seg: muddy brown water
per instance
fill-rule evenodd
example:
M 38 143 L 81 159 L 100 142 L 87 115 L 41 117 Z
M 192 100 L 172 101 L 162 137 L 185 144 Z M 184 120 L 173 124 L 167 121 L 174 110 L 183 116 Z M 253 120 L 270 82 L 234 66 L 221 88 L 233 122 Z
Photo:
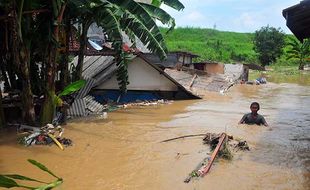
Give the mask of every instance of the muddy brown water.
M 242 190 L 255 189 L 310 189 L 310 85 L 282 84 L 269 83 L 261 86 L 237 85 L 231 88 L 228 93 L 221 95 L 217 93 L 209 93 L 204 100 L 192 101 L 177 101 L 172 104 L 122 109 L 108 114 L 108 119 L 96 118 L 76 121 L 66 126 L 64 135 L 74 141 L 74 145 L 62 151 L 55 146 L 40 146 L 24 147 L 16 143 L 15 131 L 11 130 L 2 131 L 0 135 L 0 173 L 17 173 L 45 180 L 53 181 L 53 178 L 29 164 L 26 160 L 31 158 L 43 163 L 55 173 L 64 179 L 64 184 L 58 189 L 75 190 L 83 190 L 87 189 L 98 190 L 156 190 L 160 189 L 169 190 L 236 189 Z M 209 152 L 208 146 L 202 144 L 202 137 L 187 138 L 164 143 L 159 142 L 163 140 L 184 135 L 203 133 L 208 132 L 226 132 L 234 137 L 247 140 L 252 151 L 235 153 L 232 161 L 219 160 L 212 167 L 210 172 L 204 177 L 186 184 L 182 182 L 188 175 Z M 249 112 L 249 103 L 256 100 L 261 103 L 260 113 L 264 115 L 272 130 L 258 126 L 236 125 L 243 114 Z

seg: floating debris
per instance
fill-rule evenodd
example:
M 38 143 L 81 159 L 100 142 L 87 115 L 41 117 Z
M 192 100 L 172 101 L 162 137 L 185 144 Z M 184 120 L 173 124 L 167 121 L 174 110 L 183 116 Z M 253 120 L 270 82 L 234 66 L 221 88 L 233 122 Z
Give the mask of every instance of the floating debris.
M 63 145 L 67 147 L 72 145 L 72 140 L 71 140 L 67 138 L 62 138 L 63 132 L 64 134 L 64 129 L 60 126 L 59 125 L 55 127 L 55 126 L 51 124 L 48 124 L 40 128 L 35 127 L 26 125 L 19 125 L 17 129 L 17 133 L 23 136 L 19 139 L 19 143 L 25 145 L 25 146 L 38 145 L 50 145 L 54 143 L 62 150 L 64 150 Z
M 211 157 L 209 156 L 207 157 L 201 162 L 198 165 L 189 175 L 184 181 L 185 183 L 189 183 L 192 178 L 203 177 L 210 169 L 212 165 L 212 164 L 216 158 L 220 158 L 228 160 L 232 160 L 233 156 L 233 154 L 231 150 L 231 148 L 235 151 L 241 150 L 245 151 L 249 151 L 250 149 L 246 141 L 238 140 L 234 140 L 233 136 L 226 135 L 225 133 L 218 134 L 214 133 L 206 133 L 203 139 L 203 143 L 206 144 L 210 145 L 210 150 L 213 151 Z
M 131 103 L 124 104 L 120 105 L 120 107 L 127 108 L 127 107 L 142 106 L 152 106 L 164 104 L 170 104 L 174 101 L 161 99 L 160 100 L 146 101 L 139 101 Z

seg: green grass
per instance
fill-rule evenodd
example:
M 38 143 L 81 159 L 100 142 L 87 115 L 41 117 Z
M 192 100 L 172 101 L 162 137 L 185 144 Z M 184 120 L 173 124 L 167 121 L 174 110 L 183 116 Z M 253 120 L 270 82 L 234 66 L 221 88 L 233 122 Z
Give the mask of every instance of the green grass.
M 310 71 L 302 71 L 298 70 L 298 66 L 294 65 L 276 65 L 276 64 L 269 67 L 268 66 L 268 71 L 261 72 L 259 71 L 251 71 L 249 76 L 249 80 L 253 80 L 259 77 L 263 77 L 267 78 L 267 81 L 277 83 L 297 83 L 301 85 L 310 85 Z
M 238 62 L 251 63 L 258 63 L 257 55 L 253 49 L 253 43 L 254 33 L 246 33 L 228 32 L 211 29 L 185 27 L 187 28 L 175 28 L 171 33 L 166 34 L 167 28 L 160 28 L 163 34 L 169 51 L 188 51 L 201 56 L 193 61 L 197 62 L 202 61 L 209 60 L 227 63 L 234 63 Z M 283 65 L 294 64 L 292 61 L 286 61 L 286 56 L 285 54 L 276 62 Z M 286 37 L 287 39 L 292 35 L 287 35 Z M 283 48 L 286 52 L 287 47 Z

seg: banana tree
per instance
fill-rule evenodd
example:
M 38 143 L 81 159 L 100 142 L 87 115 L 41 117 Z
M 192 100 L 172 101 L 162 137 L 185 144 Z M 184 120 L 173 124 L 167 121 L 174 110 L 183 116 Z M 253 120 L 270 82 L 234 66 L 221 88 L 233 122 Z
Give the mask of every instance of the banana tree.
M 307 58 L 309 58 L 310 54 L 310 39 L 306 39 L 301 43 L 295 38 L 291 38 L 289 43 L 288 44 L 290 48 L 287 52 L 288 54 L 288 59 L 297 59 L 299 63 L 299 70 L 304 70 L 304 66 Z
M 77 11 L 73 11 L 80 15 L 80 22 L 86 24 L 82 24 L 83 28 L 81 38 L 85 42 L 81 42 L 78 65 L 79 75 L 81 77 L 83 58 L 87 32 L 89 25 L 94 22 L 99 26 L 101 26 L 108 35 L 109 40 L 112 42 L 112 45 L 116 53 L 115 60 L 118 67 L 117 75 L 119 83 L 120 89 L 124 92 L 128 83 L 127 65 L 129 61 L 129 56 L 122 50 L 123 40 L 123 36 L 122 32 L 133 34 L 128 37 L 134 36 L 130 39 L 134 42 L 136 37 L 144 43 L 149 50 L 157 54 L 162 59 L 166 58 L 167 48 L 162 35 L 154 20 L 160 20 L 162 23 L 171 25 L 172 29 L 175 24 L 173 18 L 163 10 L 156 6 L 137 2 L 133 0 L 122 1 L 114 0 L 109 0 L 93 1 L 73 1 L 71 2 L 75 7 Z M 185 7 L 180 2 L 176 0 L 170 1 L 162 1 L 170 6 L 179 10 Z
M 29 72 L 30 56 L 31 38 L 29 38 L 29 31 L 31 31 L 31 15 L 28 14 L 26 15 L 23 14 L 24 10 L 31 9 L 33 4 L 31 2 L 23 0 L 16 0 L 11 2 L 12 9 L 13 23 L 15 23 L 14 27 L 12 32 L 16 34 L 15 37 L 13 45 L 12 43 L 13 49 L 13 62 L 18 69 L 17 73 L 19 78 L 22 82 L 22 90 L 21 94 L 22 106 L 22 117 L 24 122 L 28 123 L 33 124 L 35 120 L 35 116 L 33 99 L 33 95 L 31 89 L 30 75 Z
M 52 23 L 53 23 L 52 27 L 50 28 L 51 34 L 50 39 L 51 39 L 48 45 L 48 49 L 49 53 L 47 57 L 46 74 L 46 90 L 44 96 L 45 97 L 42 109 L 41 122 L 41 124 L 45 124 L 51 122 L 53 118 L 55 110 L 55 76 L 57 68 L 56 60 L 57 58 L 57 50 L 59 43 L 59 34 L 60 26 L 62 23 L 63 18 L 65 10 L 67 5 L 67 1 L 61 0 L 53 0 L 51 5 L 49 5 L 53 11 Z

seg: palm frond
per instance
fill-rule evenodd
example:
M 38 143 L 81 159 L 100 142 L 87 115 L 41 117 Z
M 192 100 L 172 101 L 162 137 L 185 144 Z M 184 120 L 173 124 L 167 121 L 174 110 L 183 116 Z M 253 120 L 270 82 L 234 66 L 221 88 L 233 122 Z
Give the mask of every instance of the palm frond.
M 128 83 L 128 74 L 127 67 L 128 69 L 126 58 L 123 51 L 122 47 L 123 43 L 122 38 L 122 30 L 121 30 L 118 18 L 115 15 L 115 11 L 118 11 L 112 6 L 104 7 L 102 6 L 95 10 L 96 12 L 96 22 L 98 26 L 100 26 L 105 29 L 105 31 L 109 37 L 109 39 L 113 42 L 112 45 L 116 53 L 114 60 L 116 62 L 117 68 L 117 78 L 120 90 L 123 92 L 126 92 Z
M 118 6 L 123 9 L 123 11 L 127 14 L 127 18 L 129 18 L 126 22 L 128 25 L 129 23 L 128 28 L 135 29 L 133 31 L 138 38 L 146 45 L 147 45 L 150 50 L 153 51 L 158 54 L 161 58 L 165 58 L 166 56 L 167 48 L 165 44 L 164 39 L 160 31 L 152 17 L 149 14 L 140 4 L 132 0 L 129 0 L 120 2 L 117 0 L 110 0 L 108 1 Z M 146 36 L 145 34 L 146 29 L 150 32 L 146 32 L 153 34 L 150 36 Z M 126 26 L 123 25 L 125 28 Z M 133 22 L 135 23 L 130 23 Z M 137 29 L 138 26 L 138 30 Z
M 142 43 L 146 44 L 146 47 L 151 51 L 158 55 L 161 59 L 165 59 L 166 57 L 167 48 L 166 47 L 164 43 L 164 41 L 159 41 L 155 38 L 159 35 L 161 35 L 161 33 L 159 32 L 155 33 L 153 30 L 153 32 L 149 31 L 141 21 L 132 15 L 128 14 L 126 18 L 122 20 L 122 23 L 121 23 L 123 27 L 127 27 L 129 29 L 140 39 Z
M 181 10 L 184 9 L 184 5 L 179 1 L 177 0 L 158 0 L 160 1 L 168 6 L 169 6 L 177 10 Z
M 158 20 L 164 24 L 166 24 L 170 26 L 168 32 L 175 28 L 175 19 L 172 17 L 165 11 L 164 10 L 157 7 L 156 6 L 144 3 L 140 3 L 149 13 L 152 17 Z

